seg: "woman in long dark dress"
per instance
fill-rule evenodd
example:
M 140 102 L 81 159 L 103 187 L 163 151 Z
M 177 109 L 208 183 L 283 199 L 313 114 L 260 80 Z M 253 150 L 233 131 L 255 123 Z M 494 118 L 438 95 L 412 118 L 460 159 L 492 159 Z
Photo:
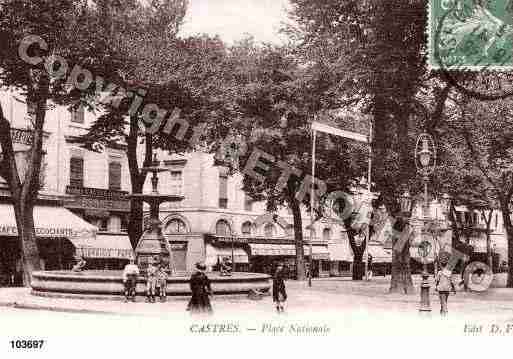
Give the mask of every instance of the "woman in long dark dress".
M 277 312 L 279 313 L 284 312 L 284 307 L 283 303 L 286 301 L 287 297 L 284 280 L 285 278 L 285 273 L 284 269 L 283 264 L 279 263 L 273 278 L 273 302 L 275 303 Z
M 208 278 L 205 273 L 206 269 L 205 265 L 201 263 L 196 263 L 196 271 L 192 275 L 190 279 L 190 285 L 192 296 L 187 308 L 189 310 L 193 313 L 211 313 L 213 312 L 209 297 L 212 293 L 210 282 Z

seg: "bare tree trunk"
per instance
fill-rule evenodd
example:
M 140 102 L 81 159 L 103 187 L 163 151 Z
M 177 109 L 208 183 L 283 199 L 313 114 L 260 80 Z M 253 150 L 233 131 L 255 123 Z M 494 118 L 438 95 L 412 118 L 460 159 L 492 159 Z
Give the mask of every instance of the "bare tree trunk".
M 392 257 L 391 282 L 389 292 L 392 293 L 398 293 L 409 294 L 414 293 L 413 281 L 412 280 L 410 264 L 410 257 L 409 248 L 410 250 L 409 240 L 405 240 L 395 235 L 392 241 L 393 245 Z M 393 227 L 397 232 L 409 237 L 409 225 L 405 223 L 401 220 L 397 220 Z M 398 240 L 405 244 L 397 245 Z
M 37 90 L 30 90 L 26 101 L 33 101 L 36 105 L 35 121 L 33 121 L 32 144 L 26 165 L 26 170 L 22 183 L 20 179 L 15 157 L 10 124 L 5 118 L 0 107 L 0 127 L 2 151 L 2 173 L 9 186 L 13 203 L 20 245 L 21 260 L 23 267 L 23 286 L 30 286 L 32 271 L 40 269 L 39 252 L 37 246 L 34 224 L 33 211 L 38 195 L 42 157 L 43 129 L 46 112 L 46 103 L 48 95 L 48 84 L 47 79 L 43 77 L 36 85 Z
M 127 156 L 131 181 L 132 191 L 133 194 L 142 193 L 143 188 L 146 177 L 146 173 L 140 171 L 138 162 L 137 161 L 137 149 L 139 136 L 138 117 L 133 115 L 130 119 L 130 131 L 127 137 Z M 135 249 L 139 240 L 143 233 L 143 204 L 139 201 L 131 200 L 130 215 L 129 217 L 128 230 L 129 239 L 133 249 Z M 145 160 L 143 166 L 151 164 L 153 147 L 151 135 L 147 134 L 146 137 L 146 145 Z
M 306 279 L 303 242 L 302 221 L 301 212 L 299 202 L 294 198 L 290 200 L 289 205 L 293 213 L 294 227 L 295 248 L 296 254 L 295 260 L 296 264 L 296 278 L 301 281 Z M 310 272 L 312 269 L 310 267 Z
M 513 288 L 513 229 L 511 220 L 510 216 L 509 203 L 510 198 L 504 198 L 504 197 L 500 199 L 500 203 L 503 220 L 506 231 L 507 236 L 508 252 L 508 267 L 507 288 Z
M 18 235 L 20 240 L 21 254 L 21 259 L 23 266 L 23 285 L 26 287 L 30 286 L 33 271 L 41 270 L 39 256 L 34 228 L 33 211 L 33 206 L 23 206 L 16 203 L 14 206 L 18 231 Z

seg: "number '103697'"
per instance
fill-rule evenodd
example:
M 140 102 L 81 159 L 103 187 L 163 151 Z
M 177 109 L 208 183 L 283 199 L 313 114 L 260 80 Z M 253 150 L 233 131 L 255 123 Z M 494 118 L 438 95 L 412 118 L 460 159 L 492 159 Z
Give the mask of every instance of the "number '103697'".
M 13 340 L 9 341 L 10 344 L 12 349 L 42 349 L 45 342 L 44 340 Z

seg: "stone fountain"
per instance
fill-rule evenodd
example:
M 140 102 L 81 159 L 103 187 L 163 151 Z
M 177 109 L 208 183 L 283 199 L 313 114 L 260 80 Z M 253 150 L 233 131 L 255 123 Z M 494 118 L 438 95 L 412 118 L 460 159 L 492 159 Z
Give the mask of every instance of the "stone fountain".
M 135 250 L 136 260 L 142 274 L 138 279 L 136 291 L 138 295 L 144 295 L 146 282 L 145 274 L 149 261 L 155 258 L 168 264 L 171 273 L 167 281 L 167 295 L 190 295 L 189 280 L 191 273 L 182 273 L 178 274 L 172 272 L 172 255 L 169 244 L 163 235 L 159 218 L 159 206 L 164 202 L 176 202 L 184 200 L 184 196 L 159 194 L 158 189 L 158 173 L 169 170 L 159 166 L 155 155 L 152 164 L 148 164 L 141 170 L 152 173 L 152 192 L 147 194 L 131 194 L 133 199 L 147 203 L 150 208 L 150 218 L 149 227 L 142 235 Z M 33 273 L 31 285 L 33 295 L 59 297 L 91 298 L 93 297 L 115 299 L 121 298 L 124 291 L 121 271 L 109 270 L 86 270 L 78 273 L 71 271 L 60 270 L 56 271 L 39 271 Z M 267 292 L 270 288 L 270 278 L 267 274 L 251 273 L 234 273 L 230 276 L 221 276 L 218 272 L 206 273 L 211 281 L 212 288 L 215 294 L 232 294 L 236 293 L 247 294 L 255 290 Z
M 171 273 L 172 268 L 171 251 L 169 244 L 163 235 L 161 228 L 162 224 L 159 218 L 159 208 L 161 203 L 168 202 L 178 202 L 183 200 L 184 196 L 174 195 L 169 195 L 159 194 L 158 189 L 158 173 L 167 171 L 167 168 L 159 166 L 156 156 L 154 154 L 153 163 L 149 166 L 143 167 L 142 170 L 145 173 L 151 172 L 152 176 L 151 180 L 152 186 L 152 192 L 148 194 L 132 194 L 130 198 L 147 203 L 150 208 L 150 215 L 149 228 L 142 235 L 135 250 L 136 257 L 136 261 L 140 269 L 142 274 L 145 274 L 149 262 L 155 258 L 166 263 Z

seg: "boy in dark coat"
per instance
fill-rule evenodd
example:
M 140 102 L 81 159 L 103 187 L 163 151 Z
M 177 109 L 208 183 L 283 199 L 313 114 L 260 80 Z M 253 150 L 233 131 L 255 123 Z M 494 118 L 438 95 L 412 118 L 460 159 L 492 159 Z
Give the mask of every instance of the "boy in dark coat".
M 210 282 L 208 278 L 205 273 L 206 269 L 205 265 L 201 263 L 196 263 L 196 271 L 192 275 L 190 279 L 190 285 L 192 296 L 188 305 L 187 309 L 194 313 L 206 313 L 210 314 L 213 312 L 209 297 L 212 293 Z
M 279 263 L 273 278 L 273 302 L 275 303 L 277 312 L 279 313 L 284 312 L 284 308 L 283 304 L 287 298 L 284 279 L 285 279 L 285 274 L 283 264 Z

